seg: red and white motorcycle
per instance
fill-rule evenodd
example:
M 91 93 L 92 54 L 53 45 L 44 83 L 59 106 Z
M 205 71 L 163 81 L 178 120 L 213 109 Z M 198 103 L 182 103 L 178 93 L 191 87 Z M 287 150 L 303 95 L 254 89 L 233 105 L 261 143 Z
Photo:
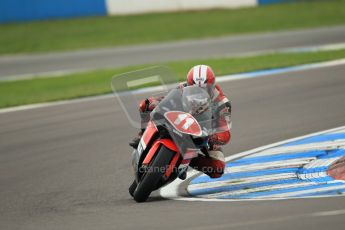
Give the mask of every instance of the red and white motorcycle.
M 132 164 L 134 171 L 135 179 L 129 188 L 129 192 L 137 202 L 142 202 L 146 201 L 152 192 L 173 181 L 178 177 L 185 178 L 188 166 L 192 159 L 203 153 L 203 149 L 207 148 L 207 138 L 212 128 L 212 115 L 209 94 L 202 88 L 195 86 L 191 86 L 181 89 L 173 89 L 168 94 L 150 114 L 151 118 L 137 148 L 133 153 Z

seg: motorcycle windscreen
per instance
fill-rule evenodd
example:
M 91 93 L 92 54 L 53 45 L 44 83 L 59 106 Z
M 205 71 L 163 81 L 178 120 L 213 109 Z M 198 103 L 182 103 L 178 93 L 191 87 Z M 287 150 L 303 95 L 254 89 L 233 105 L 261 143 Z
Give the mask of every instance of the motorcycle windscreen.
M 123 111 L 127 117 L 132 126 L 139 129 L 141 128 L 145 128 L 148 121 L 150 117 L 150 113 L 139 113 L 138 108 L 139 103 L 144 99 L 150 97 L 154 96 L 154 97 L 166 95 L 170 89 L 175 87 L 178 83 L 178 78 L 170 69 L 165 67 L 160 66 L 158 67 L 153 67 L 129 72 L 114 76 L 111 83 L 112 89 Z
M 207 144 L 202 141 L 207 141 L 207 137 L 212 130 L 212 113 L 210 105 L 210 99 L 208 93 L 200 87 L 194 86 L 188 86 L 188 87 L 171 90 L 166 97 L 162 100 L 151 114 L 151 118 L 157 126 L 164 126 L 179 149 L 183 156 L 189 149 L 199 149 L 201 144 Z

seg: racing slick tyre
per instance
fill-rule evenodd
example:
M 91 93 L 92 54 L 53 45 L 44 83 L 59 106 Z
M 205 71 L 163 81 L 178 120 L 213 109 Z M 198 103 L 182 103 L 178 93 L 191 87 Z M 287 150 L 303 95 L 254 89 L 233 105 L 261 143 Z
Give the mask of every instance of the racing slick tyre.
M 133 197 L 135 189 L 136 189 L 137 185 L 136 180 L 134 180 L 130 186 L 128 190 L 129 190 L 129 194 Z
M 168 167 L 172 159 L 176 153 L 163 145 L 162 145 L 155 158 L 151 163 L 149 166 L 149 170 L 144 174 L 135 191 L 134 192 L 133 197 L 135 201 L 140 202 L 145 202 L 148 198 L 152 191 L 156 189 L 158 184 L 163 177 L 165 173 L 165 171 Z

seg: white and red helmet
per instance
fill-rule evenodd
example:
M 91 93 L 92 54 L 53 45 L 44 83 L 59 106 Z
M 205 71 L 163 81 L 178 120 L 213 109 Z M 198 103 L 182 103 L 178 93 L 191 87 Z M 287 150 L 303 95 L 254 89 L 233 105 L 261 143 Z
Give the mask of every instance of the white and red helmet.
M 196 85 L 200 87 L 205 88 L 209 93 L 211 97 L 212 97 L 215 86 L 215 75 L 213 71 L 210 66 L 204 65 L 196 65 L 190 69 L 187 75 L 187 84 L 190 85 Z

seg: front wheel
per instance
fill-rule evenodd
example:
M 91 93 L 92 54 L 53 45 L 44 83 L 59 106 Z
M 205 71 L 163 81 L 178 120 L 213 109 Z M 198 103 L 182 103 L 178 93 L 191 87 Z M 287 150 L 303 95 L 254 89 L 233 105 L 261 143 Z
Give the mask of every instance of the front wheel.
M 130 186 L 128 190 L 130 195 L 133 197 L 134 195 L 135 190 L 137 186 L 137 183 L 135 179 Z
M 173 151 L 162 145 L 155 158 L 149 166 L 149 169 L 143 177 L 141 181 L 139 183 L 133 195 L 134 200 L 138 202 L 143 202 L 147 200 L 152 191 L 156 189 L 159 182 L 163 177 L 165 173 L 165 171 L 168 167 L 172 159 L 176 153 L 176 152 Z

